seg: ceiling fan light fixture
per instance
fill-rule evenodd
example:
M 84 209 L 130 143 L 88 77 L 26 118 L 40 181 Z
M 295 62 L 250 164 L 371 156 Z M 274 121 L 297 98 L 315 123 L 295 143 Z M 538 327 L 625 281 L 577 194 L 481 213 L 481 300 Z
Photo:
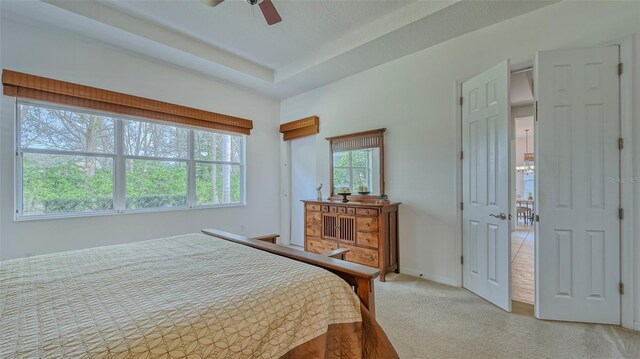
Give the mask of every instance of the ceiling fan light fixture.
M 211 7 L 214 7 L 218 5 L 224 1 L 225 0 L 202 0 L 203 3 Z
M 268 25 L 273 25 L 282 21 L 282 19 L 280 15 L 271 0 L 245 0 L 248 4 L 252 5 L 258 5 Z M 225 0 L 201 0 L 204 4 L 214 8 Z

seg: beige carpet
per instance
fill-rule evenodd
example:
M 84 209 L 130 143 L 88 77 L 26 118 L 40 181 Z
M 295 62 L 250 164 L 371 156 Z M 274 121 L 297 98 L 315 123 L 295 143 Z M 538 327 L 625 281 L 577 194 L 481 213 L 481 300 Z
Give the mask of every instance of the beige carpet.
M 612 326 L 542 321 L 526 315 L 507 313 L 463 289 L 446 286 L 404 275 L 388 275 L 386 283 L 376 282 L 376 314 L 377 318 L 402 358 L 621 358 L 640 358 L 640 333 Z

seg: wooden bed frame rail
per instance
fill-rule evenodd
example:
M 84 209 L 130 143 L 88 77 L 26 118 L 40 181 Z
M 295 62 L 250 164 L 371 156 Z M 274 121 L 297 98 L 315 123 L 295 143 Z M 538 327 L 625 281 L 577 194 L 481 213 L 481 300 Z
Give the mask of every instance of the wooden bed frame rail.
M 303 251 L 263 241 L 256 238 L 274 237 L 275 235 L 252 238 L 247 237 L 214 229 L 203 229 L 202 233 L 218 238 L 268 252 L 302 262 L 325 269 L 337 275 L 347 282 L 352 287 L 364 306 L 375 318 L 374 279 L 380 275 L 380 270 L 370 267 L 334 258 L 328 255 L 322 255 Z

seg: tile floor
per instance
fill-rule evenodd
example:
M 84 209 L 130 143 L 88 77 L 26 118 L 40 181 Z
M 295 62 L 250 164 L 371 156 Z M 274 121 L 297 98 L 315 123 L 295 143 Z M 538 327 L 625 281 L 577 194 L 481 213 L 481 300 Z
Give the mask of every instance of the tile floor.
M 512 262 L 512 300 L 520 301 L 525 303 L 534 304 L 534 290 L 535 286 L 534 277 L 534 245 L 535 235 L 532 226 L 528 226 L 518 223 L 516 231 L 512 232 L 512 254 L 511 258 Z

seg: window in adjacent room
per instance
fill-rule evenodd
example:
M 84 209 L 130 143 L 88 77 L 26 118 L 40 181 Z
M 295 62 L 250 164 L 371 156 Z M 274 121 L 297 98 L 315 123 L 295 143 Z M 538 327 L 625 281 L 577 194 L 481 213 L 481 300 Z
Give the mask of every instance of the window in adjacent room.
M 18 218 L 56 217 L 74 215 L 121 213 L 121 212 L 237 205 L 244 203 L 245 136 L 205 130 L 197 130 L 187 127 L 39 103 L 19 102 L 17 106 L 17 142 L 18 146 L 16 166 L 16 213 Z

